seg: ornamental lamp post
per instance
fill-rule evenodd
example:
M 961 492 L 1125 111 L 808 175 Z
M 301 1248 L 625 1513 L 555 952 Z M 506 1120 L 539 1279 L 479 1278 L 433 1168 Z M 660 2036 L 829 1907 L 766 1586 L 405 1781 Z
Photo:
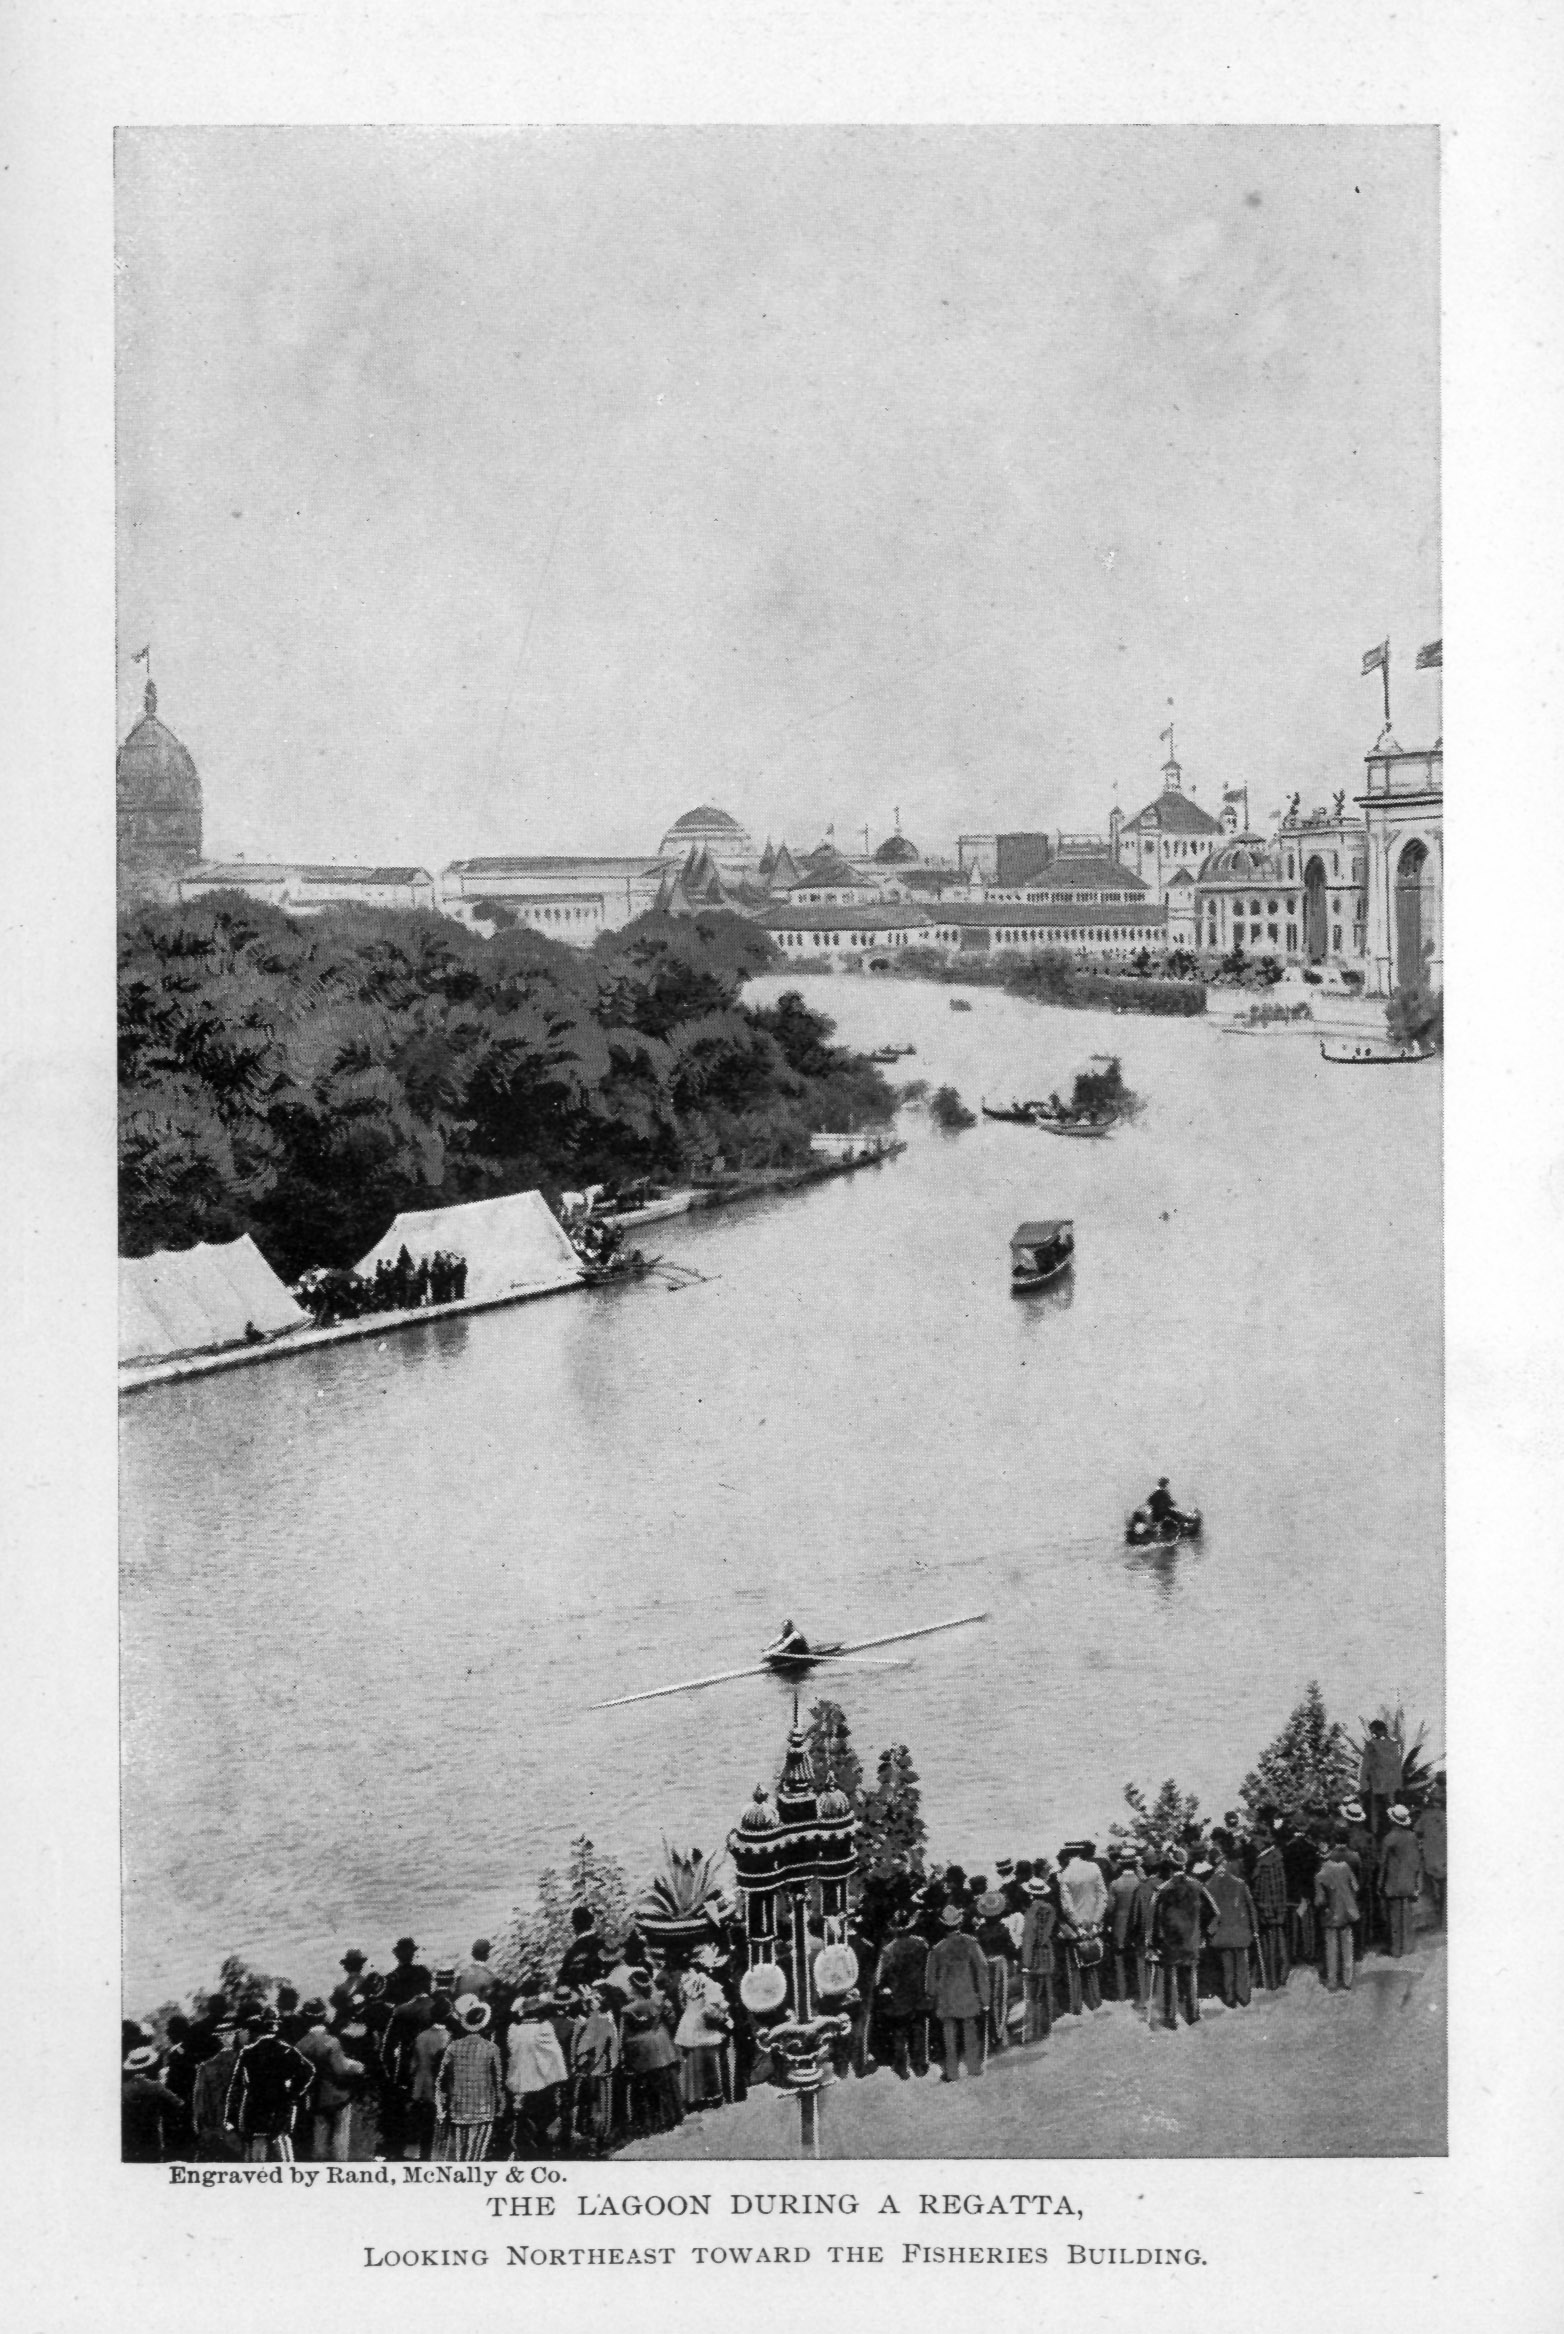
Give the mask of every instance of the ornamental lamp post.
M 779 2079 L 800 2095 L 800 2153 L 819 2157 L 819 2092 L 829 2074 L 833 2044 L 852 2031 L 845 2012 L 817 2010 L 808 1951 L 808 1912 L 816 1887 L 826 1940 L 812 1972 L 820 1989 L 835 1998 L 849 1996 L 856 1981 L 856 1958 L 846 1940 L 850 1879 L 856 1868 L 856 1826 L 849 1801 L 828 1772 L 826 1790 L 816 1794 L 805 1732 L 798 1723 L 797 1698 L 776 1802 L 763 1784 L 756 1787 L 751 1804 L 727 1839 L 744 1907 L 748 1966 L 740 1987 L 741 1997 L 757 2017 L 787 2007 L 789 2012 L 767 2031 L 767 2041 Z M 784 1936 L 790 1953 L 791 1987 L 775 1956 Z

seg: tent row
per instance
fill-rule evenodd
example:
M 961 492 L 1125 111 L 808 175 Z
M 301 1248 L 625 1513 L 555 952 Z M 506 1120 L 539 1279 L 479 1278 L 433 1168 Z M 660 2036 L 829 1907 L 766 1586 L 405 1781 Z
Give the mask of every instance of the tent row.
M 310 1317 L 299 1305 L 247 1235 L 232 1242 L 120 1261 L 119 1362 L 147 1364 L 273 1337 L 310 1326 Z M 380 1260 L 394 1263 L 404 1246 L 415 1264 L 439 1250 L 466 1259 L 465 1302 L 491 1303 L 568 1287 L 582 1278 L 581 1259 L 538 1190 L 490 1200 L 401 1214 L 355 1269 L 368 1278 Z

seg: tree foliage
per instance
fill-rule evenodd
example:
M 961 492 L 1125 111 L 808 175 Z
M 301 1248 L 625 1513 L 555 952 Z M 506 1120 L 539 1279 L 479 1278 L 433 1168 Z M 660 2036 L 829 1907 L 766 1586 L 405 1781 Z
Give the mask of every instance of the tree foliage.
M 883 1879 L 901 1868 L 922 1875 L 928 1832 L 921 1813 L 920 1781 L 907 1745 L 895 1745 L 880 1753 L 874 1786 L 863 1797 L 859 1846 L 860 1869 L 865 1875 Z
M 1385 1011 L 1387 1034 L 1394 1043 L 1442 1053 L 1444 1041 L 1443 1017 L 1444 991 L 1420 985 L 1396 991 L 1387 1003 Z
M 119 981 L 121 1247 L 129 1255 L 249 1234 L 286 1279 L 310 1265 L 351 1265 L 402 1209 L 652 1174 L 680 1177 L 710 1166 L 790 1164 L 806 1159 L 811 1132 L 889 1119 L 895 1097 L 872 1064 L 832 1043 L 833 1025 L 791 992 L 766 1010 L 742 1005 L 742 983 L 774 956 L 760 928 L 723 911 L 683 920 L 650 915 L 578 952 L 523 928 L 482 937 L 439 915 L 346 908 L 306 921 L 229 893 L 177 908 L 140 905 L 121 922 Z
M 1199 1803 L 1196 1795 L 1184 1793 L 1171 1777 L 1163 1782 L 1155 1798 L 1148 1801 L 1145 1793 L 1133 1783 L 1124 1786 L 1124 1799 L 1131 1812 L 1129 1824 L 1115 1822 L 1109 1826 L 1110 1837 L 1117 1842 L 1133 1842 L 1139 1851 L 1155 1858 L 1172 1845 L 1188 1845 L 1199 1832 Z
M 1303 1698 L 1240 1786 L 1240 1797 L 1251 1813 L 1269 1804 L 1287 1815 L 1322 1806 L 1334 1808 L 1355 1788 L 1358 1758 L 1341 1722 L 1329 1719 L 1318 1681 L 1310 1681 Z
M 496 1935 L 489 1962 L 503 1982 L 515 1985 L 534 1979 L 551 1984 L 573 1935 L 571 1913 L 577 1905 L 589 1906 L 608 1948 L 618 1947 L 632 1925 L 630 1890 L 622 1865 L 596 1848 L 590 1838 L 582 1834 L 572 1840 L 565 1873 L 550 1865 L 535 1882 L 535 1903 L 529 1908 L 516 1907 Z

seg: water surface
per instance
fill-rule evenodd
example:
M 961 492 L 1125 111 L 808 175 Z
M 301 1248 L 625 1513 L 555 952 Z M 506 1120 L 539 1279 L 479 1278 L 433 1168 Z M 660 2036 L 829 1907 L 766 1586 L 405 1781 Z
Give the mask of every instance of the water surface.
M 995 1101 L 1060 1086 L 1094 1049 L 1117 1049 L 1146 1114 L 1108 1143 L 1074 1143 L 995 1123 L 949 1138 L 909 1112 L 902 1159 L 795 1197 L 649 1227 L 651 1243 L 709 1278 L 675 1295 L 658 1283 L 546 1301 L 137 1394 L 122 1405 L 125 1989 L 138 2008 L 211 1979 L 227 1951 L 314 1986 L 353 1941 L 380 1957 L 405 1928 L 438 1953 L 493 1925 L 582 1829 L 643 1874 L 663 1834 L 711 1849 L 778 1762 L 789 1702 L 764 1678 L 604 1714 L 589 1707 L 608 1695 L 738 1665 L 790 1615 L 811 1633 L 857 1638 L 985 1607 L 992 1620 L 834 1678 L 866 1765 L 891 1741 L 912 1746 L 935 1850 L 978 1866 L 1108 1824 L 1125 1782 L 1175 1778 L 1220 1810 L 1312 1676 L 1349 1720 L 1399 1692 L 1442 1744 L 1440 1068 L 1331 1069 L 1308 1038 L 1223 1039 L 1207 1024 L 1059 1012 L 979 991 L 954 1015 L 945 989 L 842 978 L 805 985 L 853 1042 L 915 1041 L 907 1071 Z M 1079 1256 L 1066 1297 L 1010 1298 L 1007 1239 L 1020 1218 L 1074 1216 Z M 1122 1515 L 1162 1471 L 1208 1518 L 1204 1543 L 1146 1557 L 1122 1546 Z

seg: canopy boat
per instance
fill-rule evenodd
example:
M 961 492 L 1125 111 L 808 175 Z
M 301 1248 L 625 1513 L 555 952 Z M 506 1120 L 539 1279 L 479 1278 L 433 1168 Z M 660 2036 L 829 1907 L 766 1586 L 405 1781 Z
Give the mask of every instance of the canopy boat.
M 1046 1286 L 1059 1278 L 1070 1268 L 1074 1254 L 1073 1221 L 1068 1219 L 1023 1222 L 1011 1237 L 1011 1290 L 1015 1295 Z
M 1203 1528 L 1200 1511 L 1176 1512 L 1158 1522 L 1152 1519 L 1148 1509 L 1140 1507 L 1127 1519 L 1125 1535 L 1126 1544 L 1133 1546 L 1168 1544 L 1185 1539 L 1199 1539 Z
M 1032 1123 L 1035 1105 L 1015 1102 L 1008 1108 L 991 1108 L 984 1102 L 980 1102 L 980 1109 L 983 1116 L 991 1120 L 1027 1125 Z
M 1049 1102 L 1028 1105 L 1031 1123 L 1048 1132 L 1069 1137 L 1102 1139 L 1110 1135 L 1114 1121 L 1110 1118 L 1078 1115 Z
M 1434 1051 L 1403 1047 L 1397 1049 L 1356 1046 L 1348 1050 L 1332 1051 L 1322 1038 L 1320 1042 L 1321 1057 L 1328 1062 L 1349 1066 L 1387 1066 L 1425 1062 L 1436 1058 Z

